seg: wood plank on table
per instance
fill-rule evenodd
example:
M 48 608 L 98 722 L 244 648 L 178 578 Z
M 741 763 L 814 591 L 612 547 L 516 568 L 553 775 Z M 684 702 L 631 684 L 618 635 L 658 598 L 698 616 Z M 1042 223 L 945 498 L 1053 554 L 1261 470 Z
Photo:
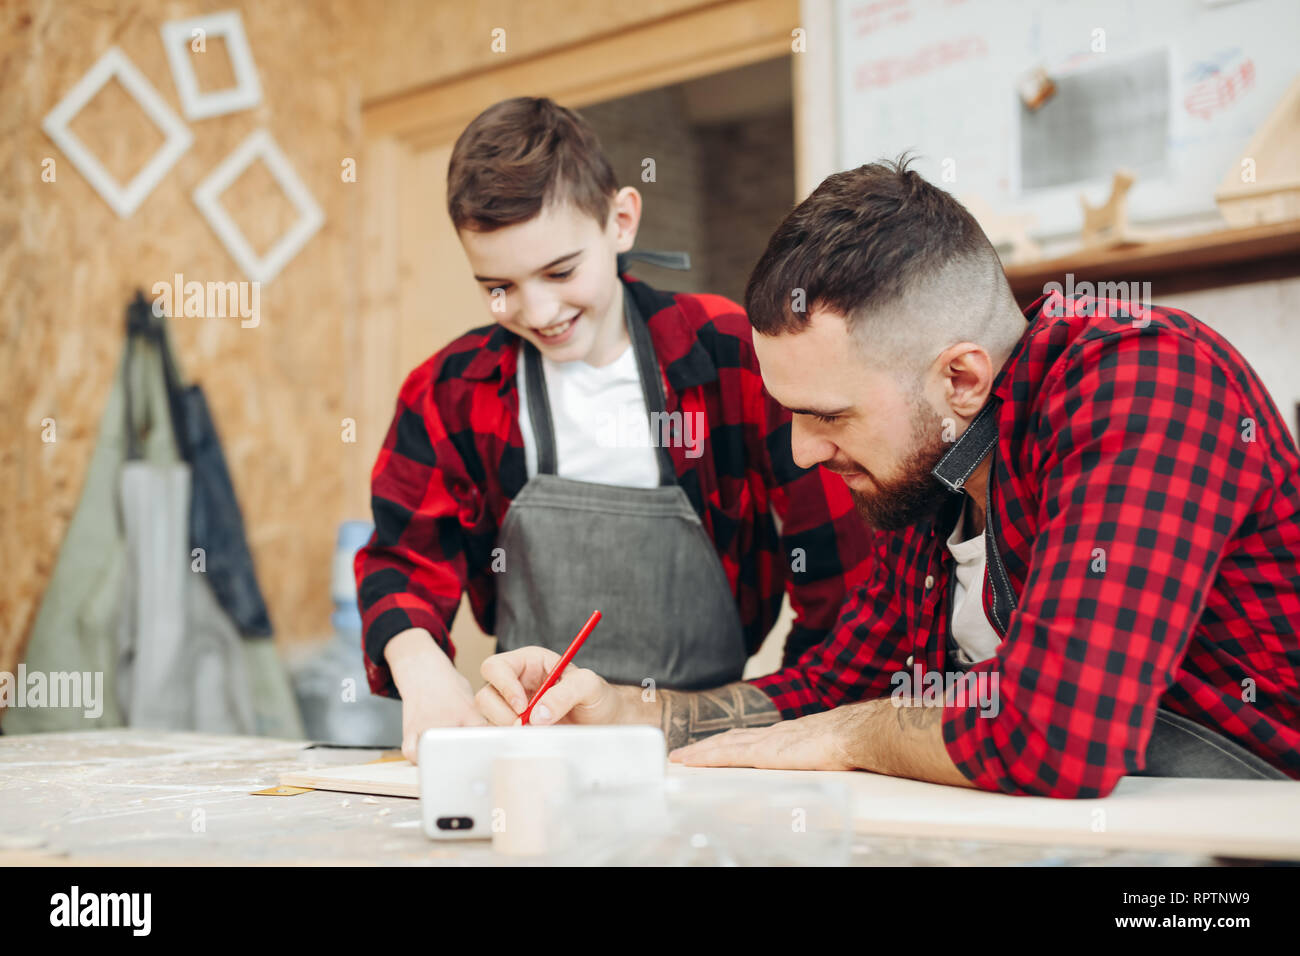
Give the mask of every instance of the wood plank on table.
M 734 768 L 699 768 L 668 764 L 668 779 L 697 779 L 719 788 L 783 782 L 803 786 L 820 782 L 845 784 L 851 794 L 853 826 L 858 833 L 1102 847 L 1117 847 L 1268 859 L 1300 859 L 1300 782 L 1126 777 L 1106 799 L 1073 800 L 1007 795 L 860 772 L 777 771 Z M 281 784 L 349 792 L 418 797 L 418 768 L 403 761 L 297 771 L 281 775 Z

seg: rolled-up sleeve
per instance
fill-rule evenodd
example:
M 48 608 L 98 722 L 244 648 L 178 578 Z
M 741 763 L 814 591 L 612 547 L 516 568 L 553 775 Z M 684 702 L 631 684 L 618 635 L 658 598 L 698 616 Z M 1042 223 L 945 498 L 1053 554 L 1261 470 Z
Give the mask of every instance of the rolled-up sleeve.
M 797 662 L 767 676 L 750 681 L 770 697 L 784 719 L 791 719 L 858 701 L 889 696 L 891 677 L 903 667 L 912 647 L 911 623 L 905 603 L 898 600 L 894 571 L 899 562 L 903 544 L 898 534 L 877 535 L 878 542 L 867 581 L 851 591 L 830 634 L 820 643 L 808 649 Z
M 369 686 L 374 694 L 398 696 L 383 652 L 389 640 L 409 628 L 425 628 L 450 658 L 455 656 L 449 632 L 468 580 L 473 575 L 465 527 L 483 521 L 483 496 L 444 427 L 433 398 L 429 368 L 421 367 L 407 380 L 399 396 L 397 409 L 372 473 L 372 506 L 375 530 L 367 546 L 358 551 L 354 565 L 363 624 L 363 642 Z

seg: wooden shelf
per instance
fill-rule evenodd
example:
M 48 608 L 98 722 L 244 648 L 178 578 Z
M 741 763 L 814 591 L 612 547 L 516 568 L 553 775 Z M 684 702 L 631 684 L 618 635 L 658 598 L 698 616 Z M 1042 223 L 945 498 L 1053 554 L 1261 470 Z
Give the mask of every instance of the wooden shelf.
M 1223 230 L 1109 250 L 1082 250 L 1056 258 L 1007 267 L 1005 271 L 1017 301 L 1024 306 L 1042 294 L 1044 285 L 1050 282 L 1065 284 L 1065 275 L 1072 272 L 1075 284 L 1085 281 L 1098 282 L 1150 281 L 1153 300 L 1158 303 L 1163 296 L 1175 293 L 1300 275 L 1300 219 L 1283 223 Z

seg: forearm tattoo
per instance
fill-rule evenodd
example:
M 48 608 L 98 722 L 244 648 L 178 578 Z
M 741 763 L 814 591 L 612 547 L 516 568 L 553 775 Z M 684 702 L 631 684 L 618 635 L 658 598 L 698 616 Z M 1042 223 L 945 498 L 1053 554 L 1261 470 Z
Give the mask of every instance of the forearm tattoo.
M 670 750 L 734 728 L 766 726 L 780 721 L 780 714 L 768 695 L 753 685 L 743 682 L 736 682 L 717 688 L 699 692 L 660 691 L 662 702 L 661 725 Z
M 913 701 L 910 706 L 893 706 L 899 728 L 905 735 L 910 731 L 927 731 L 934 726 L 942 724 L 944 716 L 944 706 L 922 706 L 919 701 Z

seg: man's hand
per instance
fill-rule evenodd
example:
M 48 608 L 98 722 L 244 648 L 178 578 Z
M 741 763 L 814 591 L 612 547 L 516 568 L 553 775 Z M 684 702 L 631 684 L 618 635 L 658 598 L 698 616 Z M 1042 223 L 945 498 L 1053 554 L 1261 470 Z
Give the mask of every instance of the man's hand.
M 488 724 L 476 707 L 474 696 L 468 680 L 460 674 L 426 629 L 416 628 L 402 632 L 391 639 L 385 649 L 385 656 L 402 699 L 403 735 L 402 754 L 413 763 L 418 763 L 418 742 L 422 733 L 432 727 L 478 726 Z
M 477 709 L 495 725 L 514 725 L 530 699 L 559 661 L 561 655 L 552 650 L 537 646 L 529 646 L 489 657 L 482 664 L 481 673 L 486 682 L 476 696 Z M 639 688 L 617 687 L 608 683 L 593 671 L 570 664 L 534 708 L 530 716 L 530 724 L 541 725 L 561 723 L 608 724 L 633 722 L 625 704 L 628 691 L 638 692 Z
M 846 715 L 847 706 L 832 710 L 753 729 L 733 729 L 672 751 L 668 756 L 671 761 L 693 766 L 736 767 L 794 770 L 856 770 L 840 742 L 852 715 Z
M 946 752 L 942 728 L 944 710 L 943 706 L 922 706 L 920 701 L 883 698 L 843 706 L 759 729 L 732 730 L 672 751 L 669 760 L 693 766 L 724 766 L 795 770 L 863 770 L 955 786 L 974 787 L 973 783 L 958 770 Z

